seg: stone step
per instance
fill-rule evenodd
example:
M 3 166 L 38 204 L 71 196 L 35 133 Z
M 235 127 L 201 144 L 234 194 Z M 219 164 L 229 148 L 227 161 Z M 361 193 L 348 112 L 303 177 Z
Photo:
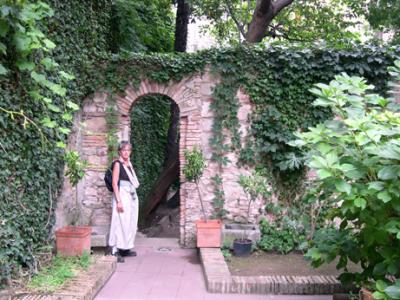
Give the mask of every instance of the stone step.
M 109 225 L 106 225 L 102 226 L 92 226 L 91 245 L 92 249 L 94 247 L 107 247 L 108 245 L 109 231 L 110 226 Z

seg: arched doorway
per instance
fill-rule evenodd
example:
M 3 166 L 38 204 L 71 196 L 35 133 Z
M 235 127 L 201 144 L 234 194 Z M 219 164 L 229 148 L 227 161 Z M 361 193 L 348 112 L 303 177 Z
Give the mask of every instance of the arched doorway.
M 179 186 L 179 106 L 168 96 L 157 94 L 153 94 L 142 97 L 133 104 L 130 114 L 131 120 L 131 127 L 130 140 L 134 150 L 131 159 L 141 184 L 138 189 L 138 193 L 140 205 L 139 226 L 140 231 L 148 237 L 170 237 L 179 238 Z

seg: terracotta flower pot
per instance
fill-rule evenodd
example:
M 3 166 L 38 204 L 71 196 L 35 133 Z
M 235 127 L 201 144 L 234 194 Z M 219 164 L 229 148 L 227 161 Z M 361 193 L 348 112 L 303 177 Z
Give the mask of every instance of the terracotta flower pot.
M 91 242 L 91 226 L 67 226 L 56 230 L 56 242 L 57 254 L 64 256 L 78 256 L 82 255 L 85 250 L 90 254 Z
M 196 222 L 197 234 L 197 248 L 221 248 L 221 220 L 210 220 L 206 221 L 200 220 Z

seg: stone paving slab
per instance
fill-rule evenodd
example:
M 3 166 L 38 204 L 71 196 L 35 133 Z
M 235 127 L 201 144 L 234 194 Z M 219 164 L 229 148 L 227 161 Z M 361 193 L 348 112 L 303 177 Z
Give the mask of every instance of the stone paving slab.
M 207 290 L 212 293 L 232 293 L 247 294 L 304 295 L 328 295 L 340 293 L 346 293 L 350 290 L 344 287 L 334 276 L 242 276 L 232 276 L 221 252 L 219 248 L 200 248 L 200 257 L 202 264 Z
M 207 286 L 205 282 L 198 250 L 196 249 L 185 249 L 180 247 L 177 239 L 161 238 L 144 238 L 138 237 L 135 243 L 135 249 L 138 255 L 135 257 L 129 257 L 125 258 L 125 263 L 119 263 L 116 270 L 107 283 L 97 295 L 95 300 L 332 300 L 331 295 L 283 295 L 249 294 L 245 295 L 241 294 L 221 294 L 211 293 L 207 291 Z M 224 268 L 222 265 L 221 268 L 215 268 L 223 274 Z
M 51 294 L 43 294 L 24 291 L 14 291 L 8 294 L 0 294 L 0 300 L 92 300 L 95 296 L 108 280 L 114 272 L 116 268 L 116 258 L 113 256 L 95 256 L 95 261 L 87 270 L 82 272 L 75 277 L 68 281 L 65 285 L 55 292 Z

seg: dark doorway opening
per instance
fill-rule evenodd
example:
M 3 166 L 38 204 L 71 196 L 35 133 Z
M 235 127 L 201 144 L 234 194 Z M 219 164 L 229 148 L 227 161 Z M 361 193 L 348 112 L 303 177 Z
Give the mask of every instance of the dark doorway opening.
M 136 101 L 131 111 L 131 141 L 133 148 L 131 160 L 140 182 L 140 186 L 137 191 L 140 203 L 139 230 L 148 237 L 174 237 L 179 238 L 179 207 L 180 203 L 179 196 L 179 109 L 177 104 L 168 96 L 156 94 L 143 97 Z

